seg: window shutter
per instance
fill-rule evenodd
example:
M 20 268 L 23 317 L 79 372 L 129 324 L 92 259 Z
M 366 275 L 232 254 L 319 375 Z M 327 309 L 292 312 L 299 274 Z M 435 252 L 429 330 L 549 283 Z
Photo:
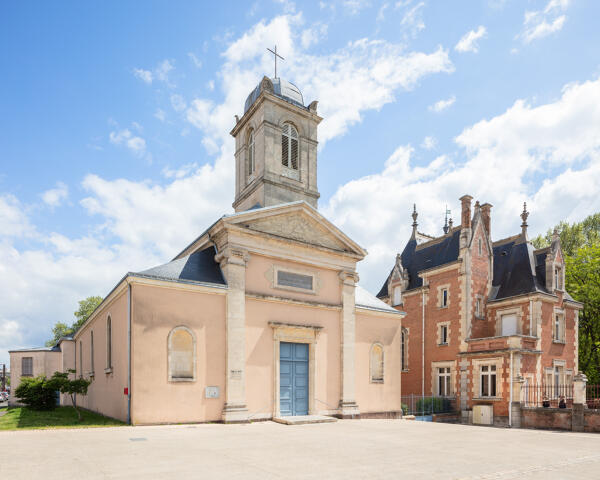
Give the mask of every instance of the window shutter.
M 289 159 L 288 161 L 289 153 L 289 139 L 284 133 L 282 136 L 282 165 L 286 167 L 290 166 L 289 165 Z

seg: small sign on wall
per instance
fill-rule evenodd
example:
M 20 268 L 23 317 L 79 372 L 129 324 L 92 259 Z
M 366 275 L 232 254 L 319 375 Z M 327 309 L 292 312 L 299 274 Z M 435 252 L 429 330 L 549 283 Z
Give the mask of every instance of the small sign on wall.
M 205 389 L 205 396 L 207 399 L 210 398 L 219 398 L 219 387 L 217 386 L 207 386 Z

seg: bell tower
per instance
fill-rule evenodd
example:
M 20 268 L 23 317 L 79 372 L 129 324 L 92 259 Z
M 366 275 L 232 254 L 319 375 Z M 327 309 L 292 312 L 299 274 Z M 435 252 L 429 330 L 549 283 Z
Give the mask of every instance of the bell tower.
M 248 97 L 245 104 L 244 113 L 241 118 L 236 117 L 236 124 L 230 133 L 235 139 L 236 186 L 233 206 L 236 212 L 244 211 L 258 206 L 264 207 L 302 200 L 317 209 L 319 194 L 317 186 L 317 128 L 322 119 L 317 114 L 317 101 L 313 101 L 308 107 L 304 105 L 302 93 L 295 85 L 280 78 L 269 78 L 265 76 Z

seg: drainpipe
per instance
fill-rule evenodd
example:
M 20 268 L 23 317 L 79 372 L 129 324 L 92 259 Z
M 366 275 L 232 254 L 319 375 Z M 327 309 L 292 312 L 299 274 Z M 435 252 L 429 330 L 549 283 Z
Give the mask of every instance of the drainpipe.
M 510 395 L 509 402 L 509 427 L 512 427 L 512 409 L 513 387 L 513 352 L 511 349 L 510 353 L 510 357 L 509 380 L 509 397 Z
M 425 350 L 424 352 L 425 344 L 425 291 L 423 288 L 422 295 L 422 409 L 425 405 L 424 399 L 425 395 L 424 394 L 425 378 L 424 374 L 425 366 Z
M 131 285 L 128 280 L 127 301 L 127 328 L 128 362 L 127 390 L 127 424 L 131 424 Z

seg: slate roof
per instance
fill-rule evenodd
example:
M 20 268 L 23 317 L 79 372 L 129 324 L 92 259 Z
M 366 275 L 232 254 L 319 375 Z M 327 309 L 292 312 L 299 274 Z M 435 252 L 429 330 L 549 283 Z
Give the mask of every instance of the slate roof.
M 492 246 L 494 255 L 492 287 L 488 300 L 493 301 L 531 293 L 539 293 L 554 294 L 546 289 L 546 273 L 545 264 L 547 255 L 551 251 L 551 247 L 535 250 L 530 242 L 525 239 L 519 234 L 514 236 L 493 242 Z M 416 239 L 410 239 L 401 255 L 402 266 L 408 271 L 409 281 L 407 290 L 415 289 L 422 286 L 422 280 L 417 274 L 422 271 L 450 263 L 458 259 L 460 230 L 460 226 L 454 228 L 449 234 L 417 246 Z M 389 296 L 388 287 L 388 282 L 393 272 L 393 268 L 376 297 L 381 298 Z M 568 293 L 564 292 L 564 300 L 575 301 Z
M 56 345 L 52 347 L 36 347 L 17 349 L 9 350 L 9 353 L 18 352 L 59 352 L 62 350 L 57 346 Z
M 422 279 L 418 276 L 418 272 L 447 264 L 457 260 L 459 253 L 460 227 L 455 227 L 449 234 L 431 241 L 418 245 L 415 239 L 411 238 L 405 247 L 401 255 L 402 266 L 408 271 L 409 281 L 407 291 L 417 288 L 422 287 Z M 377 295 L 378 299 L 388 296 L 388 281 L 393 271 L 393 268 Z
M 214 259 L 216 252 L 215 248 L 211 246 L 205 250 L 199 251 L 156 267 L 140 272 L 133 273 L 135 276 L 187 283 L 199 283 L 217 285 L 227 285 L 219 265 Z
M 399 314 L 403 313 L 393 308 L 387 304 L 380 300 L 358 284 L 355 289 L 355 303 L 357 307 L 361 307 L 373 310 L 382 311 Z

